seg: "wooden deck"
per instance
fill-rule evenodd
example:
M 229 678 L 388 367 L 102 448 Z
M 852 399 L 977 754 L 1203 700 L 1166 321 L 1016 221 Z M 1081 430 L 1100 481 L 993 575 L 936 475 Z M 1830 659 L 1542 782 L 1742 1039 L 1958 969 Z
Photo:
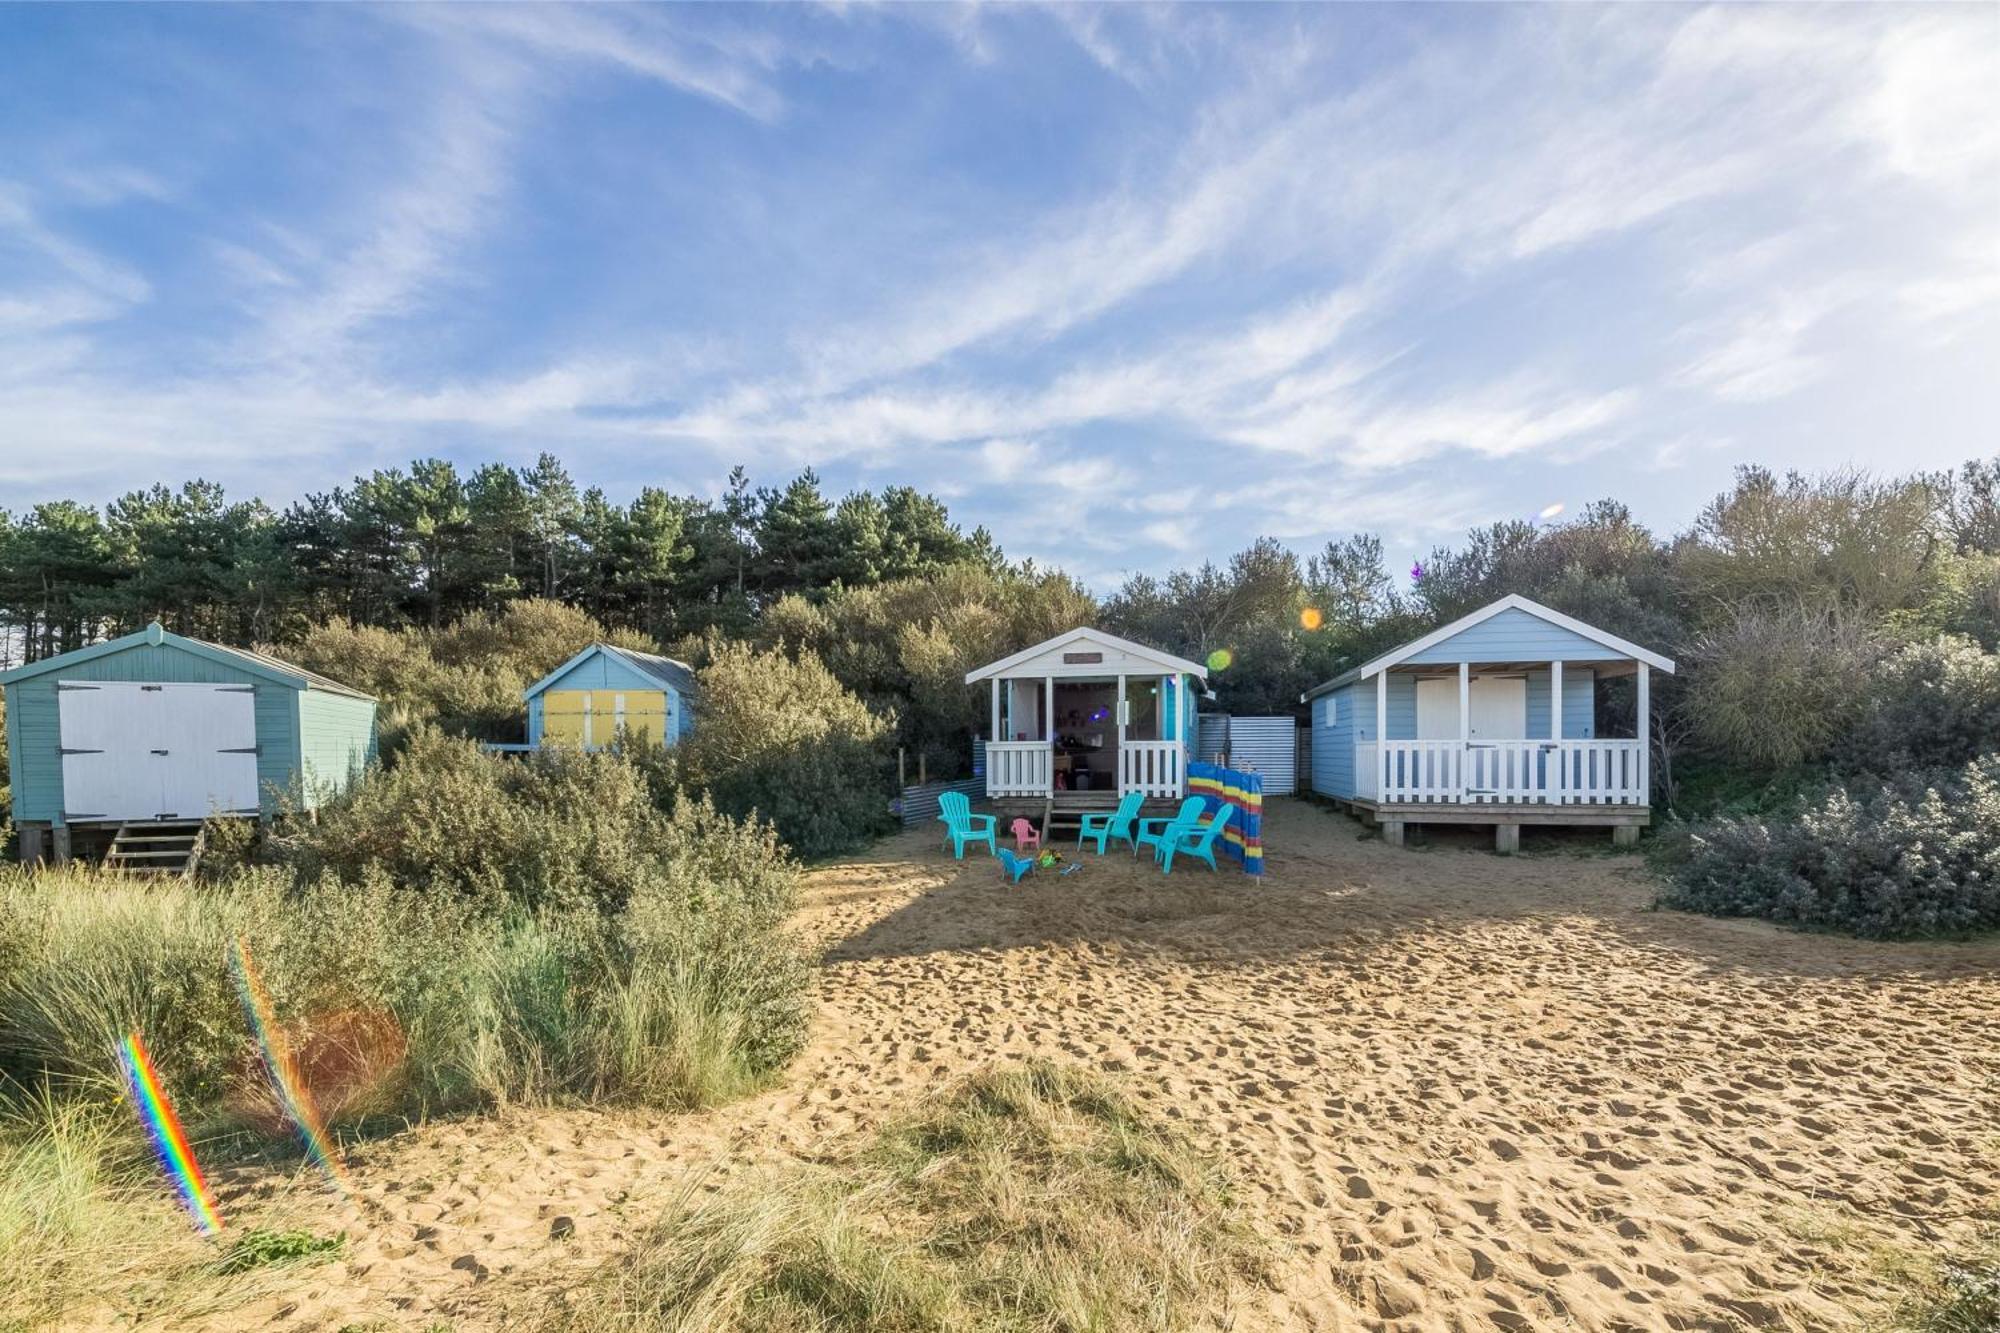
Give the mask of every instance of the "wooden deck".
M 1384 840 L 1392 845 L 1402 845 L 1408 824 L 1493 825 L 1496 851 L 1507 853 L 1518 851 L 1521 827 L 1602 827 L 1610 829 L 1616 846 L 1636 846 L 1640 830 L 1651 823 L 1650 806 L 1632 804 L 1605 804 L 1398 802 L 1386 804 L 1364 799 L 1338 800 L 1334 802 L 1381 829 Z

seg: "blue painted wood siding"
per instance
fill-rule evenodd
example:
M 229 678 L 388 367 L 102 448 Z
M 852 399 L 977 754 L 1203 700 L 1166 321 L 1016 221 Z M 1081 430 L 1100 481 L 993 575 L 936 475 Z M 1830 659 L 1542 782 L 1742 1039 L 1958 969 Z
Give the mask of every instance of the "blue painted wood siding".
M 681 692 L 608 653 L 597 652 L 552 680 L 528 701 L 527 741 L 532 746 L 542 745 L 543 725 L 542 694 L 551 691 L 605 690 L 664 694 L 668 713 L 674 720 L 674 736 L 677 741 L 692 731 L 692 712 Z
M 1356 793 L 1354 750 L 1356 740 L 1358 691 L 1350 685 L 1313 700 L 1311 704 L 1311 787 L 1318 794 L 1351 799 Z M 1371 691 L 1367 700 L 1368 711 L 1372 715 L 1374 699 Z
M 1405 660 L 1403 664 L 1454 664 L 1460 662 L 1530 662 L 1550 660 L 1579 661 L 1628 661 L 1622 653 L 1517 608 L 1509 608 Z
M 375 701 L 321 691 L 301 691 L 297 693 L 301 765 L 300 801 L 305 809 L 317 809 L 329 799 L 344 792 L 360 779 L 377 756 L 376 709 Z
M 1375 681 L 1371 679 L 1342 687 L 1312 701 L 1312 789 L 1319 794 L 1351 799 L 1358 792 L 1354 758 L 1355 745 L 1378 739 Z M 1594 738 L 1595 672 L 1590 668 L 1566 664 L 1564 674 L 1563 737 L 1569 740 Z M 1416 738 L 1415 675 L 1391 669 L 1388 679 L 1388 738 L 1394 741 Z M 1527 739 L 1549 739 L 1551 671 L 1528 671 Z
M 245 685 L 254 687 L 259 782 L 264 810 L 275 810 L 278 793 L 292 791 L 300 768 L 295 690 L 168 643 L 138 645 L 7 686 L 8 736 L 15 821 L 62 822 L 64 811 L 57 682 L 64 680 Z

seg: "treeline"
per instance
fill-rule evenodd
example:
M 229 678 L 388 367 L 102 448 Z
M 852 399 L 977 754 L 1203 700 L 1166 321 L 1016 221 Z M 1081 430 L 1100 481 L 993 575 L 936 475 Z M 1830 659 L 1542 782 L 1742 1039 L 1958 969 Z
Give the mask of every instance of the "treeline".
M 780 597 L 920 576 L 954 565 L 999 568 L 1002 555 L 984 530 L 963 533 L 939 501 L 905 486 L 829 499 L 810 469 L 781 488 L 754 487 L 740 467 L 719 499 L 674 495 L 650 486 L 621 506 L 596 487 L 581 488 L 556 458 L 545 454 L 529 469 L 490 463 L 464 475 L 448 461 L 429 459 L 375 472 L 277 511 L 259 499 L 233 500 L 209 481 L 133 491 L 102 507 L 62 500 L 0 515 L 0 630 L 0 653 L 34 661 L 158 619 L 174 631 L 230 642 L 283 642 L 330 618 L 383 627 L 438 626 L 527 597 L 559 600 L 586 610 L 599 621 L 665 641 L 714 628 L 733 635 L 749 629 L 761 607 Z

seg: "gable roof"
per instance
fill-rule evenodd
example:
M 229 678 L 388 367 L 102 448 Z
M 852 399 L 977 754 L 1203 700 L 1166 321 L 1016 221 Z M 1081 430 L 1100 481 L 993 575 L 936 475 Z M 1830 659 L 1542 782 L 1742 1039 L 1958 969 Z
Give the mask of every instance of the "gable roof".
M 1206 682 L 1207 669 L 1202 665 L 1090 627 L 1079 627 L 970 672 L 964 677 L 967 684 L 1003 675 L 1009 670 L 1036 657 L 1076 643 L 1088 643 L 1134 656 L 1159 667 L 1165 672 L 1192 674 Z
M 689 696 L 698 692 L 694 671 L 688 664 L 666 657 L 623 648 L 600 642 L 588 646 L 573 656 L 552 672 L 523 691 L 523 701 L 538 695 L 576 667 L 596 656 L 602 655 L 618 661 L 663 686 Z
M 1303 702 L 1356 681 L 1369 678 L 1508 610 L 1518 610 L 1578 635 L 1629 658 L 1673 675 L 1676 664 L 1670 659 L 1520 595 L 1511 594 L 1314 687 L 1300 697 Z
M 0 674 L 0 684 L 11 684 L 146 645 L 167 645 L 295 689 L 310 689 L 370 700 L 374 697 L 314 672 L 256 651 L 195 639 L 165 631 L 157 621 L 142 630 L 81 649 L 40 660 Z

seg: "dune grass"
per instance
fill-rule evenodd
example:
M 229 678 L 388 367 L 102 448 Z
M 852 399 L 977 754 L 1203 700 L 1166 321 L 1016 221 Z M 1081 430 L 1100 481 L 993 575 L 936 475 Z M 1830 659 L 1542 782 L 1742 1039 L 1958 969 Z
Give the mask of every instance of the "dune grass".
M 547 1313 L 542 1333 L 643 1330 L 649 1333 L 709 1333 L 748 1328 L 784 1333 L 929 1333 L 963 1329 L 1109 1333 L 1194 1327 L 1228 1309 L 1232 1286 L 1259 1271 L 1258 1244 L 1240 1220 L 1226 1173 L 1180 1134 L 1143 1113 L 1101 1077 L 1083 1070 L 1037 1062 L 992 1069 L 961 1082 L 838 1163 L 797 1167 L 707 1198 L 691 1187 L 641 1241 Z

